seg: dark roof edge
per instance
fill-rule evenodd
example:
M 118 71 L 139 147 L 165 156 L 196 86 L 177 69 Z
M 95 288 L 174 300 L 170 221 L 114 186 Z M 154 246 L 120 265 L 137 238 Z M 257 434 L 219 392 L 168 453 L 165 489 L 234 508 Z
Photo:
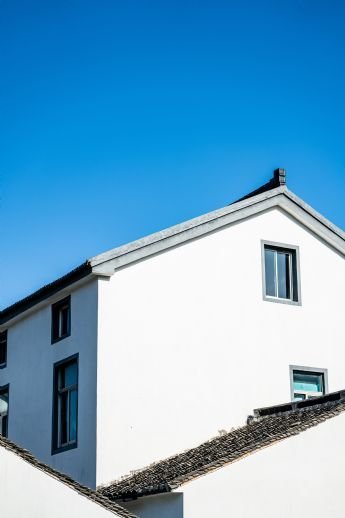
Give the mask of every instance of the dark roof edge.
M 31 308 L 40 302 L 60 291 L 60 290 L 85 277 L 93 271 L 89 261 L 86 261 L 63 276 L 37 290 L 33 293 L 9 306 L 0 312 L 0 325 L 4 324 L 21 313 Z
M 230 204 L 232 205 L 236 203 L 247 199 L 279 187 L 286 185 L 286 173 L 285 169 L 279 168 L 273 171 L 273 177 L 265 184 Z
M 345 398 L 345 390 L 342 390 L 330 393 L 311 399 L 297 401 L 293 401 L 288 403 L 255 409 L 254 410 L 254 416 L 249 416 L 248 420 L 249 424 L 254 418 L 256 420 L 262 418 L 299 410 L 311 407 L 317 407 L 317 406 L 332 402 L 335 402 Z
M 24 461 L 30 464 L 35 468 L 41 470 L 41 471 L 63 483 L 83 496 L 94 502 L 107 510 L 124 518 L 135 518 L 137 517 L 116 503 L 112 501 L 95 490 L 89 488 L 81 484 L 70 477 L 54 469 L 35 458 L 31 453 L 10 440 L 0 435 L 0 447 L 3 447 L 4 449 L 13 453 L 19 457 Z

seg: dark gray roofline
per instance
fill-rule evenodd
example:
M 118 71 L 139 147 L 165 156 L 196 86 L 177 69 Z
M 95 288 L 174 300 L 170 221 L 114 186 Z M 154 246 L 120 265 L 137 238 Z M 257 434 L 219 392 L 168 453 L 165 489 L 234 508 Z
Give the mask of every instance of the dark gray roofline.
M 27 297 L 0 311 L 0 327 L 27 310 L 75 282 L 90 274 L 109 277 L 118 269 L 191 240 L 215 231 L 223 227 L 274 207 L 280 207 L 311 230 L 345 257 L 345 233 L 286 188 L 285 170 L 277 169 L 274 173 L 274 177 L 263 186 L 238 201 L 227 206 L 121 246 L 110 250 L 93 257 L 66 275 L 47 285 Z
M 345 390 L 311 400 L 308 406 L 300 407 L 288 404 L 271 407 L 273 413 L 250 418 L 247 425 L 216 437 L 196 447 L 153 464 L 98 489 L 105 496 L 115 501 L 123 501 L 153 494 L 168 492 L 178 488 L 184 484 L 222 467 L 228 465 L 275 443 L 296 435 L 340 414 L 345 411 Z
M 90 263 L 87 261 L 65 275 L 48 284 L 26 297 L 9 306 L 0 312 L 0 325 L 4 324 L 8 321 L 34 306 L 40 302 L 53 295 L 77 281 L 92 273 L 92 269 Z
M 67 475 L 61 473 L 43 463 L 37 459 L 28 451 L 6 438 L 0 434 L 0 447 L 3 447 L 4 449 L 13 453 L 19 457 L 24 461 L 48 475 L 54 478 L 100 506 L 118 516 L 125 518 L 135 518 L 137 517 L 119 505 L 105 497 L 98 492 L 80 484 Z

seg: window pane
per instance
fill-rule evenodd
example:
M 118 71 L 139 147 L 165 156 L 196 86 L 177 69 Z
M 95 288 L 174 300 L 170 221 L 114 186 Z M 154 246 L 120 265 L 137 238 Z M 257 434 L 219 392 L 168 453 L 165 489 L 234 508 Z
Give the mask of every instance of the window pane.
M 59 312 L 60 326 L 59 334 L 61 338 L 69 333 L 69 306 L 65 305 L 67 306 L 62 307 Z
M 306 397 L 305 394 L 302 394 L 294 393 L 294 400 L 298 401 L 299 400 L 305 400 Z
M 77 398 L 78 394 L 76 390 L 70 391 L 69 417 L 69 441 L 76 441 L 77 437 Z
M 324 392 L 323 381 L 323 374 L 302 372 L 295 371 L 293 375 L 294 385 L 294 390 L 309 392 Z
M 68 392 L 66 391 L 59 396 L 60 412 L 59 411 L 60 431 L 60 445 L 66 444 L 67 442 L 67 427 L 68 405 Z
M 275 256 L 276 252 L 272 250 L 265 248 L 265 275 L 266 291 L 266 295 L 271 296 L 276 296 L 276 292 L 275 279 L 276 278 L 275 271 Z
M 65 373 L 64 374 L 64 386 L 67 387 L 74 385 L 77 383 L 77 362 L 73 361 L 65 366 L 64 369 Z
M 291 299 L 290 288 L 290 253 L 278 252 L 277 255 L 278 279 L 278 297 L 280 298 Z

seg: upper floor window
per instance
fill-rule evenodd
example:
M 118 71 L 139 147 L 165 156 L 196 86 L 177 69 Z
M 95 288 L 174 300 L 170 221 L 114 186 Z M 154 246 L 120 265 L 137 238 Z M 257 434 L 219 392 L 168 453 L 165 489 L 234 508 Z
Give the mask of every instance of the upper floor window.
M 264 299 L 272 301 L 299 304 L 300 300 L 299 272 L 298 247 L 294 247 L 289 245 L 281 245 L 265 242 L 263 242 L 263 283 Z
M 77 431 L 78 409 L 78 355 L 76 355 L 54 365 L 54 385 L 53 418 L 53 453 L 77 446 Z
M 70 335 L 71 323 L 71 300 L 70 295 L 62 300 L 57 302 L 52 305 L 52 343 L 56 342 Z
M 320 369 L 304 367 L 295 367 L 291 366 L 291 379 L 292 387 L 291 385 L 292 399 L 296 401 L 300 400 L 311 399 L 321 396 L 328 392 L 327 383 L 327 369 Z
M 2 331 L 4 332 L 0 332 L 0 368 L 2 368 L 6 366 L 7 362 L 7 331 Z
M 8 418 L 9 396 L 9 386 L 7 385 L 3 387 L 0 387 L 0 434 L 5 437 L 9 436 L 8 435 Z

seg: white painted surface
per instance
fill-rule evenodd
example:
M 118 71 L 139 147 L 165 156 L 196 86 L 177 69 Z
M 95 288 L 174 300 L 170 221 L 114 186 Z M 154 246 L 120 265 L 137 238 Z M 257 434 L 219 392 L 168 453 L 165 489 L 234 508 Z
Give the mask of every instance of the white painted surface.
M 122 506 L 139 518 L 183 518 L 183 492 L 175 492 L 160 495 L 156 495 L 138 499 L 133 501 L 121 502 Z
M 102 507 L 55 478 L 36 468 L 5 448 L 0 447 L 0 516 L 6 518 L 62 518 L 74 518 L 78 517 L 89 518 L 110 518 L 118 515 Z
M 97 329 L 97 282 L 93 281 L 71 292 L 71 336 L 51 345 L 51 303 L 61 299 L 64 295 L 57 295 L 44 307 L 18 322 L 8 330 L 8 350 L 7 367 L 0 371 L 0 386 L 9 383 L 9 438 L 32 452 L 37 458 L 90 487 L 95 487 L 96 454 L 95 450 L 96 434 L 96 367 L 97 355 L 96 351 Z M 51 456 L 52 426 L 53 364 L 79 352 L 78 444 L 79 447 Z
M 97 470 L 97 484 L 108 482 L 130 471 L 198 444 L 217 434 L 218 430 L 244 424 L 246 417 L 257 407 L 282 403 L 290 399 L 289 364 L 328 368 L 330 392 L 345 388 L 345 354 L 343 328 L 345 277 L 344 259 L 278 208 L 262 214 L 118 271 L 109 281 L 99 280 Z M 302 307 L 262 301 L 261 239 L 300 246 Z
M 221 518 L 225 517 L 248 518 L 298 518 L 305 516 L 316 518 L 343 518 L 345 506 L 344 484 L 345 480 L 344 467 L 345 448 L 344 444 L 345 424 L 345 415 L 342 414 L 314 428 L 255 453 L 250 456 L 202 477 L 179 488 L 184 494 L 184 518 Z

